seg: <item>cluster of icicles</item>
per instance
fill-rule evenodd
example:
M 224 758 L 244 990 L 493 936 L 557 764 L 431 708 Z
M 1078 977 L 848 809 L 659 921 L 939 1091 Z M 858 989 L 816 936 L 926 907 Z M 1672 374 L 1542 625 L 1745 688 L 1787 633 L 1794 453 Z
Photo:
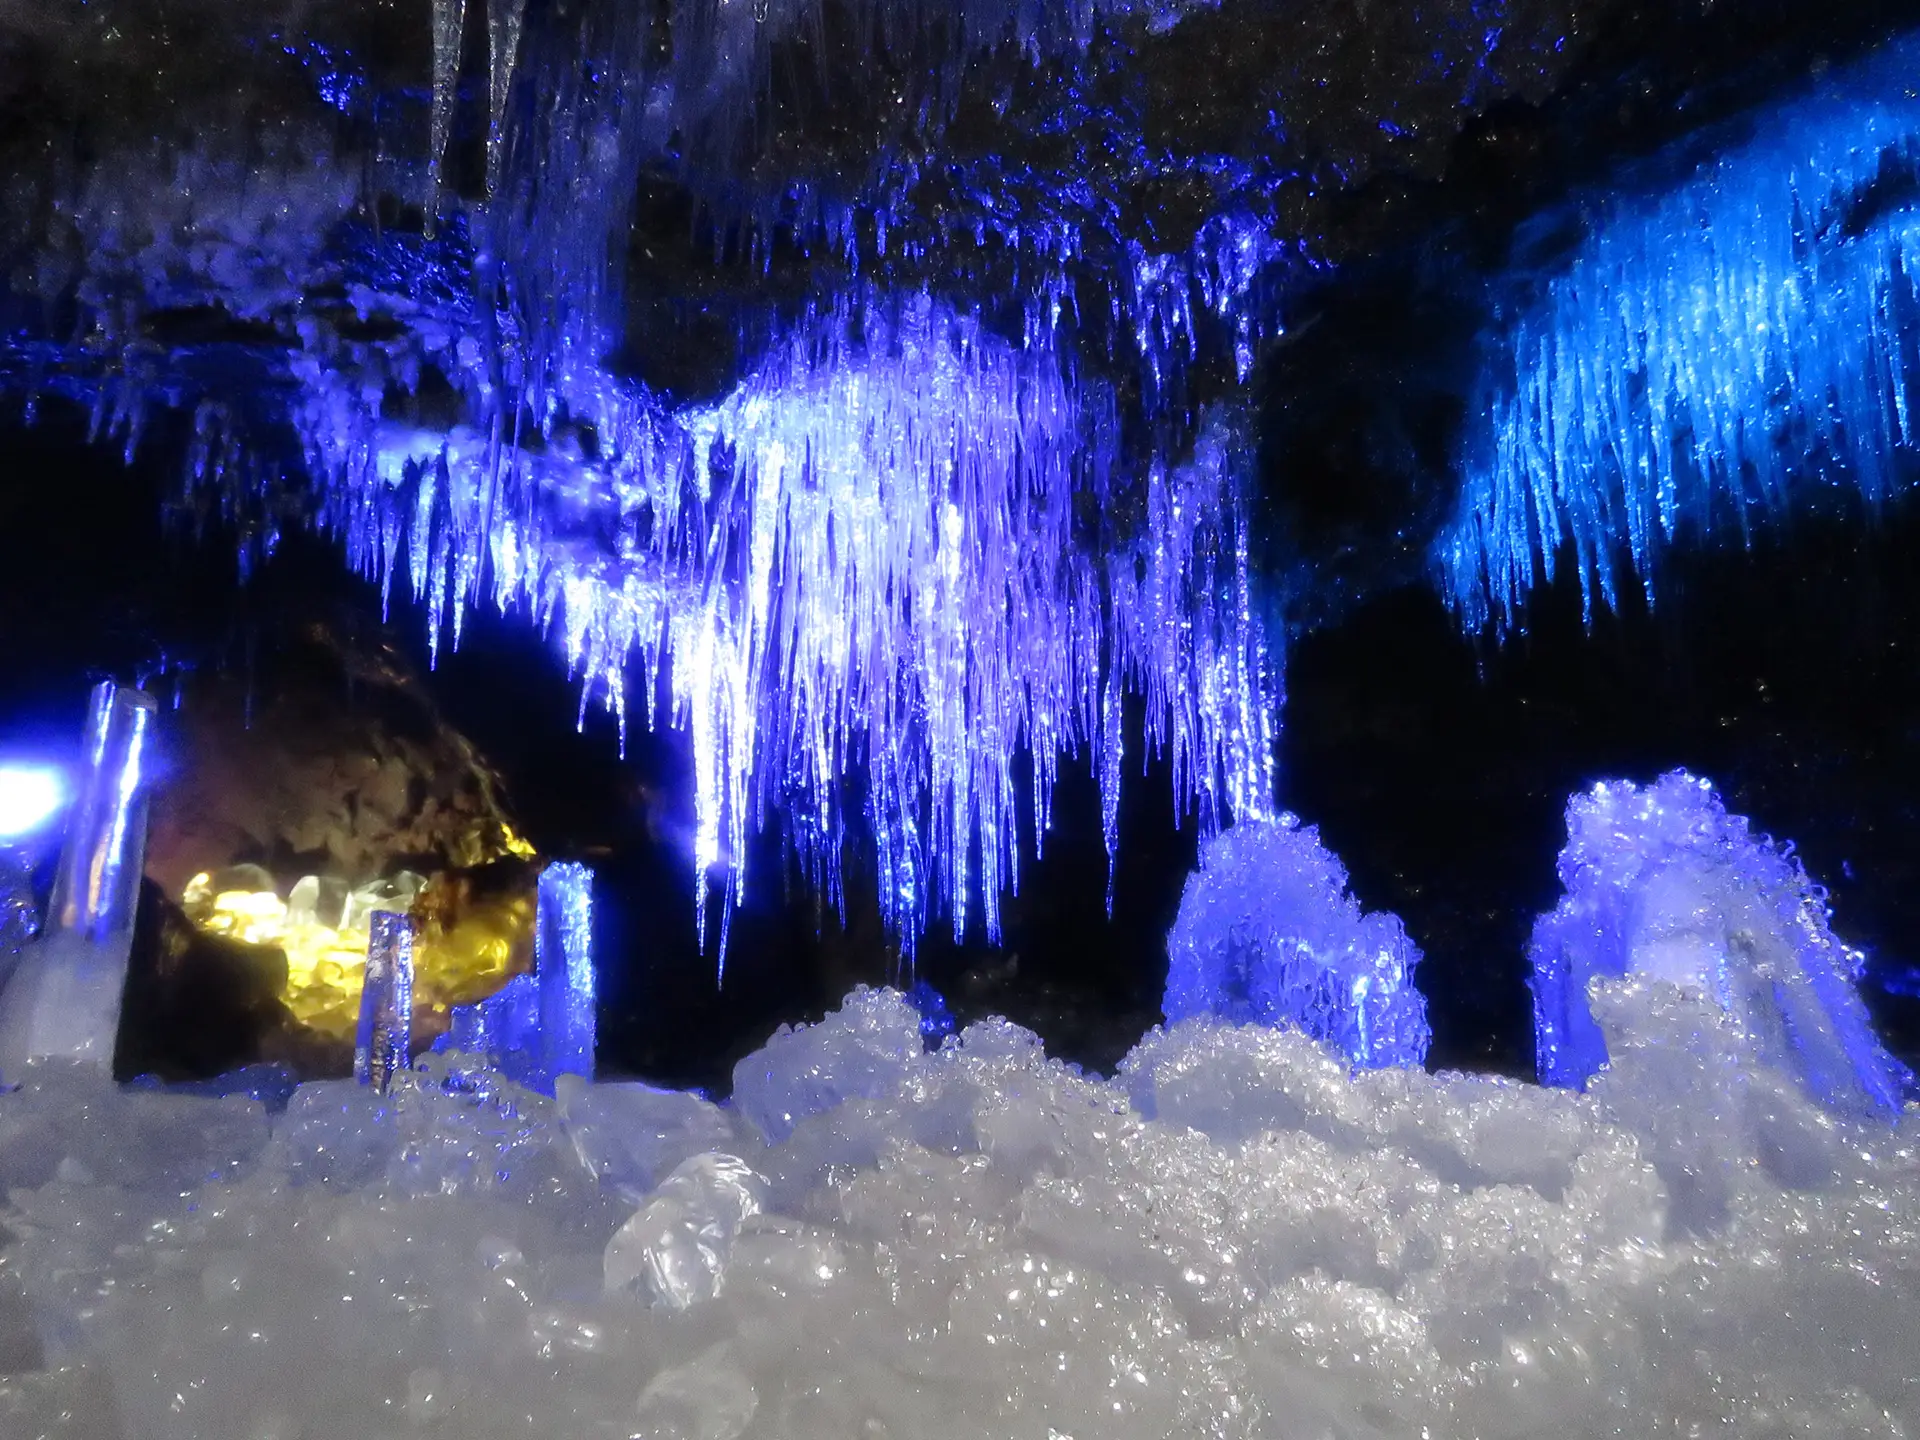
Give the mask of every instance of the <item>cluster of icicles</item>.
M 1245 448 L 1228 416 L 1213 415 L 1181 461 L 1127 476 L 1110 398 L 1070 381 L 1047 350 L 1013 346 L 924 296 L 837 306 L 804 326 L 717 405 L 672 410 L 595 370 L 564 380 L 566 421 L 518 444 L 468 428 L 429 433 L 379 419 L 338 371 L 312 370 L 301 424 L 312 470 L 326 486 L 323 514 L 359 567 L 388 586 L 401 574 L 456 642 L 463 613 L 478 602 L 527 611 L 560 636 L 587 698 L 596 693 L 625 720 L 629 693 L 691 737 L 695 790 L 695 855 L 703 918 L 708 872 L 723 866 L 736 902 L 742 897 L 747 836 L 778 807 L 817 879 L 837 894 L 841 851 L 854 834 L 872 853 L 883 916 L 907 945 L 940 910 L 964 933 L 977 896 L 987 934 L 998 936 L 1001 892 L 1017 888 L 1022 845 L 1043 840 L 1061 756 L 1083 756 L 1099 779 L 1108 851 L 1116 843 L 1128 689 L 1143 696 L 1147 750 L 1170 757 L 1177 791 L 1206 827 L 1269 807 L 1277 681 L 1249 583 Z
M 1651 598 L 1656 555 L 1685 528 L 1701 533 L 1731 521 L 1745 534 L 1756 521 L 1789 505 L 1796 481 L 1813 475 L 1877 507 L 1911 482 L 1920 426 L 1912 411 L 1920 329 L 1920 212 L 1911 204 L 1920 163 L 1920 103 L 1912 84 L 1920 37 L 1912 35 L 1858 66 L 1821 80 L 1813 94 L 1756 124 L 1752 138 L 1665 190 L 1586 197 L 1592 230 L 1565 265 L 1492 341 L 1458 519 L 1441 537 L 1437 562 L 1448 599 L 1471 626 L 1514 624 L 1526 596 L 1569 551 L 1588 613 L 1637 580 Z

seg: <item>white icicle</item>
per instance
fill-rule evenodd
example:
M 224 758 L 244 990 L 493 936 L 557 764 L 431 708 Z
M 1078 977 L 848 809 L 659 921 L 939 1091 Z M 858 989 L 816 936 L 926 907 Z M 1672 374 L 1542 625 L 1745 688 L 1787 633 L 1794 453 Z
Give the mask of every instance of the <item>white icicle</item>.
M 430 233 L 437 219 L 445 159 L 450 142 L 456 105 L 461 46 L 464 31 L 466 0 L 433 0 L 432 22 L 433 70 L 427 223 Z
M 525 0 L 488 0 L 488 27 L 490 50 L 490 111 L 487 144 L 487 193 L 490 200 L 498 188 L 505 157 L 507 110 L 524 21 Z

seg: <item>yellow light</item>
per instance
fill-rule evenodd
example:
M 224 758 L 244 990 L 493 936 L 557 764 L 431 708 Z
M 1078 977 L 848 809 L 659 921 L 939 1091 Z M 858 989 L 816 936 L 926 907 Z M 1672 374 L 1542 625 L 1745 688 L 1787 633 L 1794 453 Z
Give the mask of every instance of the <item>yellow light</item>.
M 286 956 L 288 978 L 283 1000 L 298 1023 L 335 1040 L 350 1040 L 356 1029 L 369 933 L 369 916 L 361 909 L 341 928 L 290 915 L 288 902 L 273 889 L 215 889 L 212 875 L 196 875 L 183 892 L 183 908 L 199 930 L 246 944 L 278 948 Z M 416 919 L 414 1003 L 416 1021 L 483 999 L 529 966 L 536 898 L 531 884 L 475 898 L 457 874 L 427 882 L 411 907 Z M 526 844 L 508 831 L 508 849 L 520 857 Z

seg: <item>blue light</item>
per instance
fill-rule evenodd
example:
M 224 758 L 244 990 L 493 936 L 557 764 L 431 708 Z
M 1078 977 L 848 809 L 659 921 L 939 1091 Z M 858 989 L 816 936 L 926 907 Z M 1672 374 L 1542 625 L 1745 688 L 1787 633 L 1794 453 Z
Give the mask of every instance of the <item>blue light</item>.
M 63 809 L 69 799 L 66 773 L 54 766 L 9 764 L 0 766 L 0 843 L 23 839 L 43 831 Z

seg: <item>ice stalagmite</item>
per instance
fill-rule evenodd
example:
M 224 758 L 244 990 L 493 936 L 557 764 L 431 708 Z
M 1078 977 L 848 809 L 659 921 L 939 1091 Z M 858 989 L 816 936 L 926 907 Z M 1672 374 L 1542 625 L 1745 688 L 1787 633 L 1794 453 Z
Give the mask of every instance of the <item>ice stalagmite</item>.
M 1558 863 L 1566 894 L 1556 909 L 1538 919 L 1530 945 L 1540 1079 L 1551 1084 L 1582 1086 L 1610 1059 L 1607 1043 L 1589 1007 L 1590 981 L 1635 976 L 1701 992 L 1728 1014 L 1764 1066 L 1794 1075 L 1811 1098 L 1847 1114 L 1897 1113 L 1913 1077 L 1879 1042 L 1855 986 L 1865 958 L 1832 934 L 1825 897 L 1789 851 L 1751 832 L 1745 818 L 1729 814 L 1709 782 L 1675 771 L 1652 785 L 1605 782 L 1568 803 L 1568 841 Z
M 410 1056 L 414 924 L 407 915 L 378 910 L 370 918 L 370 935 L 355 1052 L 355 1079 L 380 1091 L 388 1090 L 395 1075 L 407 1070 Z
M 593 871 L 582 864 L 564 862 L 549 865 L 539 878 L 535 948 L 541 1035 L 541 1059 L 547 1089 L 561 1073 L 593 1078 L 596 1034 L 596 988 L 593 964 L 592 895 Z
M 1349 892 L 1341 863 L 1291 814 L 1272 820 L 1242 820 L 1205 846 L 1202 868 L 1190 881 L 1168 943 L 1169 973 L 1163 1008 L 1169 1025 L 1196 1016 L 1302 1029 L 1360 1068 L 1421 1065 L 1431 1039 L 1424 1001 L 1411 979 L 1421 956 L 1395 915 L 1363 912 Z
M 112 1064 L 139 892 L 145 844 L 155 706 L 150 696 L 105 681 L 93 690 L 87 730 L 84 775 L 69 813 L 43 937 L 25 948 L 0 998 L 0 1075 L 12 1080 L 30 1060 L 57 1058 L 82 1061 L 105 1069 Z

